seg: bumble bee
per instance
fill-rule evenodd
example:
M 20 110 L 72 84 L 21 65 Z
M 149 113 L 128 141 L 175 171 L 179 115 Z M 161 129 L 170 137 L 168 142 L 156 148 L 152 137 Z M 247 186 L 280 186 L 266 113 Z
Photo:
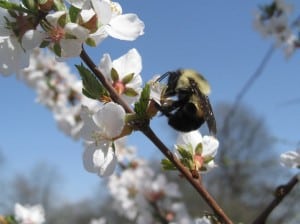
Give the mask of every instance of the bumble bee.
M 178 131 L 187 132 L 198 129 L 205 122 L 207 123 L 210 133 L 216 135 L 216 123 L 210 102 L 207 95 L 210 93 L 210 87 L 208 83 L 202 75 L 193 70 L 187 69 L 180 69 L 180 70 L 168 72 L 158 78 L 156 81 L 160 81 L 167 77 L 168 77 L 167 85 L 161 94 L 161 104 L 156 103 L 156 107 L 163 115 L 167 116 L 169 125 Z

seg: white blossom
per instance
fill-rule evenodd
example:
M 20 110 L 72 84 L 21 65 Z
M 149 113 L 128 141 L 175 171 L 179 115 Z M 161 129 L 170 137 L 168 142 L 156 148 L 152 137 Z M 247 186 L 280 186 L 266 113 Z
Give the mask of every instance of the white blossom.
M 206 217 L 201 217 L 203 218 L 199 218 L 195 219 L 195 224 L 212 224 L 212 222 Z
M 105 218 L 102 217 L 98 219 L 92 219 L 89 224 L 106 224 L 107 223 Z
M 289 151 L 281 154 L 280 157 L 280 161 L 283 166 L 291 168 L 300 168 L 300 148 L 295 151 Z
M 193 157 L 193 163 L 195 167 L 193 168 L 197 171 L 208 171 L 216 167 L 216 165 L 213 160 L 217 153 L 217 151 L 219 144 L 218 140 L 215 137 L 211 136 L 206 136 L 202 137 L 201 133 L 197 130 L 194 131 L 186 133 L 179 133 L 175 147 L 178 151 L 179 146 L 180 147 L 190 151 Z M 200 143 L 201 147 L 201 151 L 200 153 L 196 151 L 199 146 Z
M 155 75 L 148 83 L 150 86 L 150 99 L 154 100 L 154 101 L 160 105 L 161 103 L 161 95 L 163 90 L 166 86 L 166 85 L 162 83 L 157 81 L 157 80 L 160 76 L 159 75 Z
M 122 40 L 126 40 L 130 41 L 135 40 L 138 36 L 143 35 L 144 23 L 139 19 L 137 15 L 133 14 L 122 14 L 122 10 L 121 6 L 117 2 L 113 2 L 109 0 L 91 0 L 94 9 L 97 15 L 98 20 L 99 28 L 96 32 L 91 34 L 90 37 L 94 40 L 96 45 L 98 44 L 109 35 L 115 38 Z
M 255 13 L 254 26 L 261 34 L 264 37 L 270 37 L 274 40 L 276 47 L 282 47 L 286 56 L 289 57 L 295 50 L 298 45 L 299 40 L 293 32 L 291 23 L 289 20 L 290 15 L 292 11 L 292 5 L 287 4 L 284 0 L 274 0 L 271 4 L 267 5 L 261 7 L 260 10 Z
M 120 214 L 137 223 L 154 223 L 157 221 L 152 213 L 153 209 L 150 204 L 153 203 L 158 205 L 161 211 L 165 211 L 166 216 L 165 218 L 171 221 L 178 223 L 188 224 L 190 220 L 187 215 L 186 210 L 183 204 L 179 207 L 180 203 L 174 202 L 179 200 L 181 195 L 176 184 L 168 181 L 163 174 L 156 175 L 149 165 L 144 161 L 140 159 L 134 159 L 121 173 L 110 176 L 108 185 L 111 196 L 115 199 L 114 207 Z
M 84 151 L 83 156 L 83 164 L 85 169 L 89 172 L 93 173 L 97 173 L 100 177 L 104 177 L 109 176 L 113 173 L 117 164 L 117 160 L 115 152 L 110 143 L 111 142 L 102 142 L 102 144 L 87 144 Z
M 123 108 L 119 105 L 110 101 L 109 103 L 103 105 L 96 113 L 92 114 L 88 109 L 88 108 L 83 106 L 82 109 L 81 117 L 84 123 L 81 133 L 82 138 L 87 141 L 94 142 L 96 145 L 102 142 L 110 141 L 121 134 L 122 131 L 125 124 L 125 112 Z
M 99 108 L 97 101 L 89 99 L 81 94 L 82 88 L 82 81 L 77 79 L 75 75 L 70 72 L 70 68 L 65 63 L 56 61 L 53 55 L 47 54 L 38 50 L 35 50 L 30 59 L 30 65 L 20 73 L 18 77 L 37 92 L 36 102 L 46 106 L 53 114 L 53 116 L 59 128 L 66 134 L 78 140 L 79 136 L 79 131 L 82 126 L 82 122 L 80 118 L 81 104 L 89 105 L 89 108 L 93 108 L 94 111 Z
M 131 104 L 137 101 L 139 94 L 141 91 L 142 79 L 140 74 L 142 69 L 142 60 L 140 55 L 136 49 L 131 49 L 124 55 L 119 58 L 112 61 L 109 54 L 105 54 L 102 58 L 99 67 L 100 70 L 107 78 L 112 84 L 113 86 L 120 95 L 127 103 Z M 112 68 L 116 70 L 118 74 L 118 78 L 116 81 L 112 75 Z M 125 83 L 124 78 L 133 73 L 133 78 Z
M 43 207 L 40 205 L 28 206 L 30 205 L 22 206 L 21 204 L 17 203 L 15 206 L 14 210 L 15 216 L 16 221 L 20 224 L 40 224 L 45 222 L 45 216 Z
M 114 146 L 112 142 L 114 138 L 118 137 L 121 133 L 125 124 L 125 113 L 124 109 L 119 105 L 112 102 L 103 105 L 98 111 L 94 113 L 90 111 L 87 107 L 83 106 L 82 107 L 81 117 L 83 121 L 83 126 L 80 132 L 82 138 L 85 139 L 86 143 L 85 149 L 83 155 L 83 162 L 85 169 L 89 172 L 96 173 L 100 176 L 108 176 L 112 174 L 117 164 L 117 158 Z

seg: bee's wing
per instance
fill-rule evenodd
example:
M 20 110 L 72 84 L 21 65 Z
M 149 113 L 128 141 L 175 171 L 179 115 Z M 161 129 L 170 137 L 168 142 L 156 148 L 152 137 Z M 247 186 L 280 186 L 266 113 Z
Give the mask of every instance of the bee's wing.
M 194 88 L 194 89 L 196 93 L 199 98 L 200 102 L 200 106 L 203 112 L 204 116 L 204 118 L 208 126 L 209 132 L 214 135 L 216 135 L 217 130 L 216 126 L 216 122 L 212 108 L 212 107 L 209 100 L 208 96 L 207 96 L 200 91 L 199 88 Z

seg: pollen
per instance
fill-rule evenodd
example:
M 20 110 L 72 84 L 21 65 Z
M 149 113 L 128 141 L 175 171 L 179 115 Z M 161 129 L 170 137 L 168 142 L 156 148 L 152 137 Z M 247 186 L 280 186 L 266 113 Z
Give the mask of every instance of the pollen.
M 117 3 L 113 2 L 110 3 L 111 11 L 118 15 L 121 15 L 122 13 L 122 11 Z

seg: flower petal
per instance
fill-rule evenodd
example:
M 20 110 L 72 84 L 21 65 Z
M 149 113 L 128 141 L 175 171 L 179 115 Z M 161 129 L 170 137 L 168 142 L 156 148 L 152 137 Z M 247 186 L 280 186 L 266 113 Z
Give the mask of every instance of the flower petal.
M 142 84 L 142 79 L 141 75 L 138 74 L 134 76 L 133 79 L 125 86 L 127 87 L 135 89 L 137 91 L 138 91 L 137 89 L 141 88 Z
M 83 23 L 85 23 L 91 20 L 94 15 L 95 17 L 95 13 L 93 9 L 83 9 L 82 11 L 81 9 L 80 15 Z
M 60 41 L 61 51 L 61 57 L 66 58 L 79 56 L 82 50 L 82 42 L 78 41 L 80 40 L 72 39 L 63 39 Z
M 39 46 L 46 37 L 47 35 L 44 33 L 37 30 L 31 30 L 33 29 L 29 30 L 23 35 L 22 40 L 22 46 L 23 46 L 25 50 L 29 50 Z
M 133 73 L 136 75 L 140 74 L 140 73 L 142 69 L 142 60 L 140 55 L 136 49 L 134 48 L 130 50 L 129 50 L 127 54 L 124 55 L 113 61 L 113 67 L 117 70 L 120 75 L 120 79 L 121 79 L 126 75 Z
M 100 26 L 108 24 L 111 19 L 112 15 L 112 11 L 110 5 L 107 1 L 99 0 L 91 0 L 93 7 L 97 15 L 99 24 Z
M 58 11 L 51 14 L 48 14 L 46 17 L 46 19 L 51 25 L 56 27 L 61 16 L 65 15 L 67 13 L 64 11 Z
M 77 39 L 82 41 L 82 42 L 86 40 L 88 36 L 89 32 L 89 30 L 75 23 L 67 23 L 64 28 L 65 31 L 70 34 L 73 34 Z
M 186 146 L 190 145 L 195 149 L 198 144 L 202 142 L 202 137 L 201 133 L 197 130 L 186 133 L 179 133 L 176 143 L 177 145 Z
M 93 40 L 95 44 L 95 46 L 101 43 L 108 35 L 104 27 L 102 25 L 97 31 L 89 35 L 89 38 Z
M 28 66 L 29 64 L 29 60 L 30 56 L 29 51 L 24 51 L 16 37 L 7 37 L 9 38 L 4 38 L 0 40 L 0 50 L 1 48 L 0 60 L 1 64 L 0 65 L 0 74 L 6 75 L 10 75 L 14 73 L 18 73 L 20 69 L 22 69 Z
M 99 68 L 101 72 L 105 75 L 108 80 L 112 81 L 111 78 L 111 76 L 112 62 L 109 54 L 104 54 L 100 62 Z
M 203 146 L 203 150 L 202 155 L 204 157 L 208 156 L 213 157 L 217 154 L 217 150 L 219 146 L 219 142 L 215 137 L 211 136 L 204 136 L 202 142 Z
M 93 159 L 94 166 L 98 168 L 98 175 L 102 177 L 105 176 L 110 176 L 114 171 L 117 164 L 117 158 L 111 147 L 109 147 L 107 153 L 106 151 L 105 153 L 106 149 L 99 149 L 94 152 Z
M 93 144 L 88 144 L 90 145 L 86 145 L 82 156 L 83 161 L 83 165 L 85 169 L 89 172 L 94 173 L 98 172 L 97 171 L 94 165 L 93 160 L 93 156 L 96 149 L 91 145 Z
M 123 14 L 125 15 L 120 15 L 113 18 L 111 20 L 109 23 L 109 26 L 106 26 L 106 30 L 110 36 L 122 40 L 126 40 L 130 41 L 134 40 L 139 36 L 144 34 L 144 23 L 134 14 Z
M 94 121 L 98 126 L 98 127 L 102 129 L 105 136 L 108 138 L 112 139 L 116 137 L 121 134 L 122 131 L 125 124 L 125 111 L 122 106 L 112 102 L 110 102 L 106 104 L 92 116 Z
M 88 108 L 89 107 L 83 106 L 81 108 L 80 116 L 83 122 L 83 126 L 80 131 L 80 134 L 82 138 L 88 141 L 94 141 L 92 132 L 96 132 L 100 130 L 99 128 L 94 122 L 92 118 L 92 114 Z

